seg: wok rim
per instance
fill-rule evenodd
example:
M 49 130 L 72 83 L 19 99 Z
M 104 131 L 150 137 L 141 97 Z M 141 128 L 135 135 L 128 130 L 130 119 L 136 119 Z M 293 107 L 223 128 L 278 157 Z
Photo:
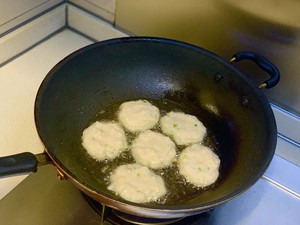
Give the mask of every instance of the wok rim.
M 253 80 L 237 67 L 216 54 L 200 47 L 187 43 L 175 40 L 165 38 L 149 37 L 124 37 L 120 38 L 116 38 L 94 43 L 79 49 L 70 54 L 57 63 L 47 74 L 43 80 L 38 90 L 35 101 L 34 108 L 34 116 L 37 132 L 45 148 L 45 151 L 49 156 L 57 168 L 64 173 L 76 187 L 94 199 L 112 208 L 134 215 L 156 218 L 178 218 L 198 214 L 216 207 L 240 195 L 252 187 L 263 175 L 270 164 L 275 153 L 277 134 L 277 129 L 274 115 L 267 99 L 262 92 L 258 89 L 256 84 Z M 209 202 L 201 203 L 193 205 L 182 206 L 162 205 L 151 205 L 134 203 L 118 198 L 112 198 L 104 193 L 98 192 L 92 189 L 89 185 L 82 182 L 58 160 L 54 153 L 47 146 L 47 142 L 46 138 L 42 136 L 39 120 L 39 106 L 42 101 L 42 94 L 47 84 L 51 79 L 56 70 L 78 55 L 96 47 L 103 46 L 113 45 L 121 42 L 156 42 L 174 45 L 194 50 L 198 52 L 205 52 L 207 56 L 212 58 L 223 64 L 230 69 L 238 73 L 241 77 L 245 79 L 247 83 L 253 90 L 254 94 L 258 96 L 263 103 L 265 107 L 264 109 L 268 116 L 269 121 L 268 122 L 272 132 L 269 137 L 270 137 L 272 146 L 263 166 L 257 174 L 249 181 L 230 194 Z

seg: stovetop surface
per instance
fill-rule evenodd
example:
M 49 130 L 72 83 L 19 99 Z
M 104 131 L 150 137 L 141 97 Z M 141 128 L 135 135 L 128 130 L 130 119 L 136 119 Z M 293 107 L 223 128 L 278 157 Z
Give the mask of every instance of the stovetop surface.
M 83 225 L 99 225 L 101 220 L 100 216 L 89 204 L 81 192 L 71 183 L 67 181 L 59 181 L 56 177 L 56 171 L 52 165 L 48 165 L 39 168 L 38 173 L 31 174 L 12 191 L 0 201 L 0 216 L 2 225 L 33 225 L 54 225 Z M 278 225 L 286 224 L 288 225 L 299 224 L 300 218 L 300 201 L 298 197 L 287 192 L 281 189 L 264 179 L 260 179 L 255 185 L 242 195 L 216 208 L 210 212 L 191 217 L 186 218 L 175 223 L 175 225 L 181 225 L 185 224 L 194 225 L 236 225 L 240 224 L 247 225 L 263 225 L 267 224 Z M 104 224 L 108 225 L 113 224 L 109 220 L 105 220 Z
M 85 197 L 74 185 L 67 181 L 60 181 L 56 178 L 55 169 L 51 164 L 40 168 L 38 173 L 30 175 L 11 192 L 6 197 L 0 201 L 0 212 L 1 224 L 6 225 L 12 224 L 17 225 L 33 225 L 31 224 L 42 225 L 52 224 L 59 225 L 80 225 L 84 224 L 87 225 L 99 225 L 102 217 L 90 206 Z M 208 212 L 203 214 L 182 219 L 172 224 L 176 225 L 191 224 L 208 224 L 212 212 Z M 131 224 L 118 220 L 116 221 L 110 217 L 108 218 L 104 217 L 104 225 L 115 224 Z

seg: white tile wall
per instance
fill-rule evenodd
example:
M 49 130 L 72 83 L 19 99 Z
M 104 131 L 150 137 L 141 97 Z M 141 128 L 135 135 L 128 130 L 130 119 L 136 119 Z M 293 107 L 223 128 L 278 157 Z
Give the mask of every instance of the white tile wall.
M 0 11 L 0 35 L 9 30 L 45 11 L 54 6 L 63 2 L 65 1 L 63 0 L 24 0 L 20 1 L 12 0 L 1 0 Z
M 66 22 L 66 18 L 65 5 L 62 5 L 53 10 L 37 19 L 32 21 L 12 32 L 0 38 L 0 65 L 4 63 L 8 60 L 27 49 L 31 47 L 54 32 L 60 29 L 65 26 Z
M 43 152 L 43 146 L 38 136 L 35 126 L 33 109 L 36 94 L 40 84 L 51 68 L 63 58 L 72 52 L 93 42 L 75 33 L 68 30 L 64 30 L 56 35 L 18 57 L 4 66 L 0 67 L 0 122 L 1 126 L 0 133 L 0 156 L 15 154 L 22 152 L 29 151 L 35 154 Z M 22 175 L 0 179 L 0 199 L 4 196 L 27 176 Z M 47 22 L 51 23 L 51 19 Z
M 78 6 L 83 8 L 88 11 L 104 19 L 109 22 L 114 23 L 115 19 L 115 14 L 116 0 L 70 0 L 68 1 Z
M 128 35 L 115 29 L 114 29 L 112 25 L 100 19 L 95 16 L 88 13 L 78 8 L 71 5 L 68 5 L 68 25 L 74 29 L 97 41 L 100 41 L 112 38 L 128 36 Z

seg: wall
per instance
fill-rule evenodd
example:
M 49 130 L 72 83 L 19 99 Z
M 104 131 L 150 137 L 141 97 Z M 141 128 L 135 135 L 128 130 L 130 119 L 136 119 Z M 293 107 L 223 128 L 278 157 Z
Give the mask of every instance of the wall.
M 113 24 L 115 20 L 115 10 L 116 0 L 60 0 L 1 0 L 0 17 L 0 37 L 7 33 L 11 30 L 17 27 L 48 10 L 50 10 L 59 4 L 63 3 L 68 2 L 77 6 Z
M 0 37 L 12 29 L 42 13 L 45 11 L 50 9 L 56 5 L 65 1 L 63 0 L 1 0 L 0 17 Z
M 263 90 L 270 101 L 300 116 L 300 14 L 298 13 L 300 9 L 300 0 L 294 0 L 281 1 L 269 0 L 264 1 L 254 0 L 249 1 L 243 0 L 238 1 L 228 0 L 188 0 L 184 1 L 178 0 L 118 0 L 116 6 L 116 26 L 134 35 L 140 35 L 165 37 L 189 42 L 215 52 L 221 56 L 230 59 L 233 54 L 242 50 L 247 50 L 259 52 L 265 56 L 278 66 L 281 72 L 282 77 L 280 82 L 274 89 Z M 253 64 L 248 61 L 237 64 L 248 73 L 259 83 L 267 79 L 265 74 Z
M 116 0 L 70 0 L 68 1 L 94 14 L 111 23 L 114 23 L 115 19 L 115 10 Z
M 230 0 L 188 0 L 184 1 L 178 0 L 69 0 L 70 3 L 80 7 L 134 35 L 140 35 L 164 37 L 185 41 L 200 46 L 216 53 L 225 58 L 230 59 L 233 54 L 242 50 L 247 50 L 259 52 L 276 64 L 280 70 L 282 77 L 280 82 L 275 88 L 264 91 L 270 101 L 300 116 L 300 18 L 300 0 L 279 1 L 273 0 L 262 1 L 258 0 L 242 0 L 238 1 Z M 0 20 L 0 37 L 21 24 L 61 3 L 66 2 L 65 0 L 10 0 L 1 0 L 1 9 Z M 252 63 L 242 62 L 237 65 L 247 72 L 259 83 L 266 79 L 266 75 Z

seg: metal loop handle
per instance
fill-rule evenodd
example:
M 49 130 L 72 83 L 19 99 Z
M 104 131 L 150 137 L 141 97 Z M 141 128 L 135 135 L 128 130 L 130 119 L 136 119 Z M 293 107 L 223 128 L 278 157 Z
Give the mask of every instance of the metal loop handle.
M 261 84 L 259 86 L 260 89 L 267 88 L 271 88 L 273 87 L 279 82 L 280 78 L 280 73 L 277 67 L 267 59 L 261 55 L 257 53 L 249 52 L 241 52 L 234 54 L 230 62 L 238 62 L 245 59 L 250 60 L 254 62 L 262 69 L 272 77 Z

